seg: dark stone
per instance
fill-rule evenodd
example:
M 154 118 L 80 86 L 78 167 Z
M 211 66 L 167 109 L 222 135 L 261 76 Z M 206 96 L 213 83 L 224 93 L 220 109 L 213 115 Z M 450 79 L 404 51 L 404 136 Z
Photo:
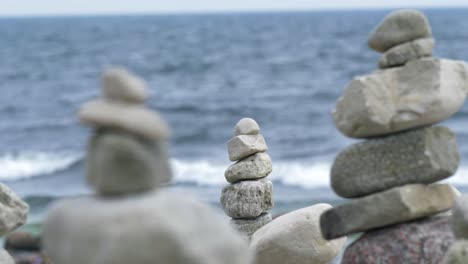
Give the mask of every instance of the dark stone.
M 5 248 L 9 251 L 13 250 L 24 251 L 40 251 L 41 247 L 40 246 L 40 238 L 37 236 L 33 236 L 32 234 L 24 232 L 15 232 L 7 236 L 5 243 Z

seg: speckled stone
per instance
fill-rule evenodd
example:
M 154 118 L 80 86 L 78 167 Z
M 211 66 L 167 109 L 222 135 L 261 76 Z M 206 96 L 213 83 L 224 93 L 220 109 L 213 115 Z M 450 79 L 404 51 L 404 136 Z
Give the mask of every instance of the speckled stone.
M 248 238 L 250 239 L 250 238 L 254 232 L 255 232 L 262 227 L 272 221 L 272 217 L 270 213 L 265 213 L 255 219 L 232 219 L 230 222 L 233 227 Z
M 424 39 L 419 39 L 393 47 L 382 55 L 379 62 L 379 67 L 382 69 L 404 65 L 409 61 L 426 57 L 432 56 L 432 52 L 434 47 L 435 42 L 433 38 L 422 38 Z
M 265 152 L 268 148 L 265 141 L 264 137 L 259 134 L 257 135 L 240 135 L 235 137 L 230 140 L 227 144 L 229 159 L 232 161 L 237 161 L 259 152 Z
M 259 134 L 260 128 L 256 121 L 254 119 L 250 118 L 243 118 L 237 123 L 235 127 L 234 136 L 243 135 L 254 135 Z
M 228 185 L 223 188 L 220 201 L 225 213 L 229 216 L 236 219 L 254 219 L 271 209 L 273 205 L 272 192 L 272 182 L 265 179 L 253 181 L 243 181 L 233 184 Z
M 450 245 L 454 242 L 454 237 L 450 229 L 449 220 L 448 216 L 434 216 L 434 217 L 422 219 L 418 221 L 411 222 L 371 231 L 366 233 L 347 248 L 344 254 L 341 264 L 374 264 L 378 263 L 387 264 L 440 264 Z
M 368 140 L 349 146 L 336 157 L 331 172 L 331 185 L 334 191 L 342 197 L 351 198 L 359 197 L 412 183 L 421 183 L 428 184 L 436 182 L 451 176 L 456 172 L 460 159 L 455 136 L 453 132 L 447 127 L 439 126 L 418 129 L 386 137 Z
M 444 258 L 444 264 L 467 264 L 468 262 L 468 240 L 458 240 L 450 246 L 450 247 Z
M 452 217 L 451 224 L 454 235 L 458 238 L 464 239 L 468 239 L 468 195 L 463 195 L 459 197 L 458 197 L 455 202 L 453 206 L 452 212 Z
M 253 180 L 263 178 L 267 176 L 271 173 L 272 169 L 272 163 L 271 159 L 267 153 L 260 152 L 245 158 L 233 164 L 227 169 L 225 173 L 225 177 L 228 182 L 232 183 L 244 180 Z
M 0 237 L 25 224 L 27 221 L 29 209 L 29 206 L 9 188 L 5 184 L 0 183 Z

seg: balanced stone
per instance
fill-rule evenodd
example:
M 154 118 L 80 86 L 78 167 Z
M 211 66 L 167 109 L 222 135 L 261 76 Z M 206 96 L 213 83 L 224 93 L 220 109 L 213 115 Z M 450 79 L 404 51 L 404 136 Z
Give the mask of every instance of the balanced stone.
M 400 10 L 391 13 L 383 19 L 383 20 L 374 30 L 369 37 L 368 43 L 369 47 L 379 52 L 384 52 L 395 46 L 421 38 L 427 38 L 432 36 L 431 29 L 427 19 L 422 13 L 416 10 Z
M 273 205 L 272 192 L 272 182 L 265 179 L 253 181 L 243 181 L 233 184 L 228 185 L 223 188 L 220 201 L 225 213 L 229 216 L 236 219 L 253 219 L 258 217 L 263 213 L 271 209 Z
M 330 263 L 339 253 L 345 244 L 346 238 L 337 239 L 328 241 L 323 239 L 319 224 L 320 215 L 325 211 L 332 207 L 327 204 L 318 204 L 313 206 L 308 207 L 280 216 L 254 233 L 252 237 L 251 246 L 256 255 L 256 264 L 284 264 L 303 263 L 326 264 Z
M 424 185 L 422 184 L 413 184 L 396 188 L 383 192 L 356 199 L 346 204 L 339 205 L 323 214 L 320 219 L 321 229 L 326 239 L 331 239 L 351 234 L 400 223 L 421 218 L 445 211 L 450 209 L 456 197 L 456 194 L 451 186 L 447 184 Z
M 455 135 L 447 127 L 440 126 L 417 129 L 382 138 L 373 139 L 349 146 L 337 156 L 331 170 L 331 186 L 338 195 L 347 198 L 354 198 L 386 190 L 395 187 L 413 183 L 423 183 L 427 184 L 437 182 L 454 174 L 458 167 L 460 159 L 456 142 Z
M 27 220 L 28 210 L 29 212 L 29 206 L 23 201 L 11 190 L 5 185 L 0 183 L 0 236 L 3 236 L 9 232 L 25 224 Z
M 435 42 L 433 38 L 425 38 L 419 39 L 407 43 L 401 44 L 392 48 L 383 54 L 379 62 L 379 66 L 381 69 L 404 65 L 409 61 L 432 56 L 432 52 L 434 47 Z
M 237 161 L 259 152 L 264 152 L 268 149 L 265 140 L 263 136 L 259 134 L 255 135 L 240 135 L 233 138 L 227 143 L 229 158 L 232 161 Z
M 157 142 L 141 139 L 125 132 L 111 131 L 97 131 L 95 135 L 91 138 L 88 149 L 87 162 L 87 179 L 89 184 L 94 187 L 99 194 L 104 195 L 119 195 L 147 191 L 159 185 L 168 183 L 171 179 L 171 174 L 166 149 L 163 142 Z
M 447 216 L 435 216 L 415 221 L 387 227 L 364 233 L 362 236 L 347 247 L 344 253 L 341 264 L 374 264 L 378 263 L 387 264 L 415 264 L 430 263 L 437 264 L 441 263 L 449 247 L 454 241 L 454 237 L 450 230 L 449 221 Z
M 162 263 L 187 264 L 250 264 L 252 259 L 246 241 L 213 209 L 198 201 L 192 197 L 169 192 L 165 190 L 130 196 L 123 199 L 113 199 L 96 197 L 76 198 L 59 202 L 52 207 L 47 216 L 43 229 L 43 243 L 44 253 L 51 259 L 51 263 L 72 264 L 127 264 L 131 263 L 146 264 Z
M 235 129 L 234 136 L 243 135 L 254 135 L 259 134 L 260 128 L 256 121 L 254 119 L 248 118 L 243 118 L 236 124 Z
M 125 131 L 147 138 L 147 139 L 158 140 L 166 139 L 169 134 L 169 129 L 165 121 L 156 113 L 145 108 L 141 105 L 133 105 L 122 103 L 113 102 L 101 100 L 97 100 L 86 103 L 81 109 L 79 113 L 79 118 L 82 123 L 96 127 L 111 128 Z
M 251 180 L 263 178 L 267 176 L 271 173 L 272 169 L 272 163 L 271 159 L 268 154 L 260 152 L 243 159 L 233 164 L 226 170 L 225 175 L 226 180 L 231 183 L 244 180 Z
M 0 249 L 0 263 L 3 264 L 15 264 L 15 261 L 13 259 L 6 250 L 2 249 Z
M 464 264 L 468 263 L 468 240 L 456 240 L 450 247 L 448 251 L 445 256 L 443 263 L 446 264 Z
M 123 68 L 113 67 L 103 72 L 102 79 L 102 87 L 103 97 L 106 99 L 113 100 L 121 102 L 134 103 L 142 103 L 148 98 L 148 94 L 145 82 L 140 78 L 132 74 Z
M 265 225 L 272 221 L 272 217 L 270 213 L 265 213 L 261 214 L 258 218 L 252 219 L 232 219 L 230 222 L 232 226 L 236 229 L 242 234 L 243 234 L 249 238 L 253 235 L 252 234 Z
M 338 100 L 333 116 L 337 128 L 345 135 L 355 138 L 363 138 L 386 135 L 401 131 L 432 124 L 446 120 L 460 109 L 465 100 L 468 89 L 468 66 L 465 62 L 431 58 L 422 58 L 424 59 L 410 61 L 402 67 L 388 69 L 375 72 L 369 75 L 355 78 L 346 89 L 343 96 Z
M 453 206 L 452 213 L 452 227 L 454 234 L 457 238 L 468 239 L 468 195 L 463 195 L 459 197 L 458 197 L 455 202 Z

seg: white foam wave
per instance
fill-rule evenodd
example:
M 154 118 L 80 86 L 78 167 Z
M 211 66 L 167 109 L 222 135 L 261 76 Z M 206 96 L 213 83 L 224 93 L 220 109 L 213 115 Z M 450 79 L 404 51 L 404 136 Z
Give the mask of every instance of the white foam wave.
M 18 154 L 7 154 L 0 157 L 0 180 L 15 180 L 50 174 L 67 168 L 76 162 L 80 159 L 80 155 L 68 154 L 35 153 L 22 153 Z

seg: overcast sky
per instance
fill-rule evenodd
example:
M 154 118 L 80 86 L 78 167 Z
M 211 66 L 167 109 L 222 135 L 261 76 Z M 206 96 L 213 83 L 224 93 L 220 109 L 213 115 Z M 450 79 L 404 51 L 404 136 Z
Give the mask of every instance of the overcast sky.
M 371 8 L 382 8 L 389 7 L 393 8 L 404 7 L 453 7 L 468 6 L 468 0 L 388 0 L 384 1 L 380 0 L 0 0 L 0 16 L 23 15 L 41 15 L 56 14 L 60 15 L 83 14 L 105 14 L 128 13 L 155 13 L 178 12 L 210 12 L 217 11 L 282 10 L 336 9 Z

